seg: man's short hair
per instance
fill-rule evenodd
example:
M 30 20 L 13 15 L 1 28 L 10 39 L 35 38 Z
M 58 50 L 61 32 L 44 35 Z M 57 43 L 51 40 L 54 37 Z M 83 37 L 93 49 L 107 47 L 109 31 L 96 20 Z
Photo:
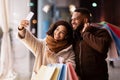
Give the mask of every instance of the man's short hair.
M 74 12 L 80 12 L 81 13 L 90 19 L 92 16 L 91 12 L 86 8 L 77 8 L 77 10 L 76 8 Z

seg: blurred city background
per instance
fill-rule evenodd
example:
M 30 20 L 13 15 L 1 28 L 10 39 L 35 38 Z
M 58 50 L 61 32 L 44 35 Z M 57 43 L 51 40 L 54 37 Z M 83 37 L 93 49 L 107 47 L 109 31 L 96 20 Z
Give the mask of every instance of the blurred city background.
M 63 19 L 69 21 L 70 21 L 71 15 L 75 8 L 84 7 L 89 9 L 93 15 L 93 22 L 98 22 L 105 21 L 117 26 L 118 27 L 120 27 L 120 0 L 0 0 L 0 47 L 1 45 L 0 52 L 0 80 L 30 80 L 32 70 L 34 62 L 34 57 L 31 53 L 20 41 L 17 37 L 17 28 L 19 24 L 20 21 L 25 18 L 30 11 L 34 12 L 34 16 L 33 16 L 31 21 L 30 22 L 30 26 L 29 30 L 38 38 L 43 38 L 46 36 L 46 32 L 48 29 L 51 23 L 55 22 L 56 20 Z M 110 80 L 120 80 L 120 75 L 119 77 L 120 71 L 120 63 L 119 59 L 118 59 L 114 61 L 114 66 L 108 59 L 109 79 Z

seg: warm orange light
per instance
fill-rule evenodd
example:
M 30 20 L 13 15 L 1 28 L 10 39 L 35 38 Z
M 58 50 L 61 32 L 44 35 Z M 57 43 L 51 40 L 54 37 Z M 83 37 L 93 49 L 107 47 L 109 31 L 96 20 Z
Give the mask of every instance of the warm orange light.
M 33 24 L 36 24 L 37 22 L 36 18 L 35 20 L 34 18 L 32 21 Z

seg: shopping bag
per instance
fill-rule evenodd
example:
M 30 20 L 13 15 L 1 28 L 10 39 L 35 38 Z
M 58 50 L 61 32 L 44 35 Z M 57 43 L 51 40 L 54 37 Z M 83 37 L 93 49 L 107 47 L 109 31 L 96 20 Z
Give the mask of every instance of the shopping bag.
M 54 74 L 52 76 L 51 80 L 58 80 L 58 77 L 61 72 L 61 70 L 63 66 L 63 64 L 49 64 L 46 66 L 54 67 L 52 66 L 56 67 Z
M 71 63 L 67 63 L 67 80 L 79 80 L 74 68 L 73 67 Z
M 109 32 L 109 33 L 115 44 L 117 51 L 118 56 L 120 56 L 120 28 L 116 27 L 116 26 L 106 22 L 101 22 L 100 24 L 104 25 L 101 27 L 104 28 Z
M 52 67 L 52 66 L 56 67 L 54 74 L 52 76 L 51 80 L 67 80 L 67 68 L 66 64 L 59 63 L 57 64 L 49 64 L 47 65 Z
M 56 69 L 56 67 L 54 66 L 51 67 L 49 66 L 42 65 L 40 68 L 36 77 L 36 80 L 51 80 L 52 77 Z
M 67 65 L 65 64 L 61 64 L 63 65 L 59 74 L 58 79 L 59 80 L 67 80 Z
M 118 58 L 118 54 L 116 46 L 114 41 L 112 40 L 111 44 L 109 48 L 108 55 L 108 59 L 114 59 Z

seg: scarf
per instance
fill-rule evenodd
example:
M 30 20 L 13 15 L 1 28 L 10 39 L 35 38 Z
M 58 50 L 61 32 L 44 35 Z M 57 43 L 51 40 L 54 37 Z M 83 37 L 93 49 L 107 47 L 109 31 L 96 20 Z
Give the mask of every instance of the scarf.
M 51 36 L 47 36 L 46 39 L 47 45 L 50 50 L 56 53 L 60 51 L 61 51 L 61 50 L 66 48 L 70 45 L 67 40 L 58 41 L 54 40 L 55 39 Z

